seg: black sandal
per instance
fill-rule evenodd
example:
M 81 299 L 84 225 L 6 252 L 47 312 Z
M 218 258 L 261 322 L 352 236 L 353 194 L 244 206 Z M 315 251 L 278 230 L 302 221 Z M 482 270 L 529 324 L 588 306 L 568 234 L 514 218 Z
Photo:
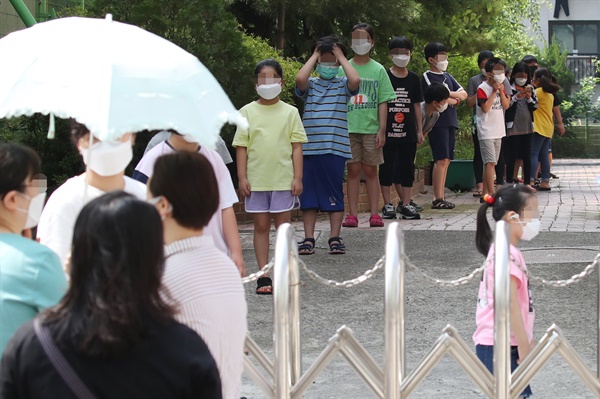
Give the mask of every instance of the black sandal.
M 346 249 L 345 245 L 344 245 L 341 237 L 332 237 L 328 240 L 329 248 L 329 254 L 336 255 L 344 254 L 346 253 Z
M 455 207 L 453 203 L 448 202 L 443 199 L 436 199 L 438 200 L 434 200 L 432 203 L 431 209 L 452 209 Z
M 259 295 L 271 295 L 273 294 L 272 290 L 272 279 L 269 277 L 259 277 L 257 281 L 257 285 L 256 294 Z M 260 289 L 265 287 L 270 287 L 271 289 L 268 291 L 259 291 Z
M 305 238 L 303 241 L 298 243 L 298 251 L 299 255 L 310 255 L 314 254 L 315 250 L 314 251 L 315 245 L 315 239 L 313 238 Z

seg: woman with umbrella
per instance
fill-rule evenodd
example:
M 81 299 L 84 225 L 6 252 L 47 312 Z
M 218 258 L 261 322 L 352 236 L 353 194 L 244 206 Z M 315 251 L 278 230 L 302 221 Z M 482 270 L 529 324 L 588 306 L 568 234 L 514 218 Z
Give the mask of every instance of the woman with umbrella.
M 221 398 L 221 384 L 215 362 L 203 340 L 189 328 L 173 320 L 175 309 L 161 283 L 164 265 L 162 224 L 154 207 L 122 191 L 102 195 L 85 206 L 77 218 L 73 235 L 69 289 L 60 303 L 39 318 L 22 326 L 6 346 L 0 365 L 0 397 L 5 398 L 166 398 Z
M 94 137 L 90 141 L 90 133 L 86 126 L 73 120 L 71 124 L 71 134 L 72 140 L 80 153 L 86 166 L 86 172 L 68 180 L 53 193 L 47 203 L 42 214 L 38 228 L 37 235 L 41 243 L 49 247 L 58 255 L 64 265 L 68 257 L 70 249 L 74 224 L 79 212 L 87 202 L 105 193 L 118 190 L 122 190 L 144 200 L 146 196 L 146 189 L 144 185 L 124 175 L 125 170 L 132 158 L 133 135 L 127 133 L 114 142 L 101 141 Z

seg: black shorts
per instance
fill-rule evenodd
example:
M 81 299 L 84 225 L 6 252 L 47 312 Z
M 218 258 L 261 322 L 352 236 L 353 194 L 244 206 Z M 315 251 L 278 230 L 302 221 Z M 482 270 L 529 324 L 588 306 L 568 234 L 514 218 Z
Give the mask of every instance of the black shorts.
M 379 166 L 379 180 L 381 186 L 390 186 L 393 184 L 399 184 L 404 187 L 412 187 L 414 180 L 414 163 L 417 146 L 417 142 L 387 142 L 383 148 L 384 163 Z
M 455 137 L 456 128 L 444 126 L 445 127 L 435 127 L 429 132 L 428 136 L 434 162 L 435 161 L 445 159 L 454 159 Z

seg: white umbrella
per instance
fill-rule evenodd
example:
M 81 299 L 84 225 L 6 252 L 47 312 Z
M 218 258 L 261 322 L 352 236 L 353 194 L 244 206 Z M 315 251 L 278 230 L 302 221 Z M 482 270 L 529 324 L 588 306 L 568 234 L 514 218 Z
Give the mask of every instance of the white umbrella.
M 227 122 L 246 127 L 247 123 L 235 108 L 217 81 L 197 58 L 169 41 L 138 27 L 113 21 L 110 14 L 104 19 L 71 17 L 48 21 L 8 35 L 0 40 L 0 118 L 13 117 L 38 113 L 54 115 L 63 118 L 71 117 L 86 125 L 95 136 L 102 140 L 113 140 L 124 133 L 160 129 L 176 129 L 180 134 L 192 135 L 203 145 L 213 146 L 223 124 Z

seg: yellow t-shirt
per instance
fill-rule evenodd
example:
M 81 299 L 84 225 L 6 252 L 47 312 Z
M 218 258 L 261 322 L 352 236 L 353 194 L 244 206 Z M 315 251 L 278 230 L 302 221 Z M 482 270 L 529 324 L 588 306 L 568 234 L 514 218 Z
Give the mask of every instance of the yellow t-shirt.
M 552 138 L 554 130 L 553 116 L 552 109 L 553 109 L 554 95 L 546 92 L 541 88 L 536 88 L 536 96 L 538 100 L 538 108 L 534 112 L 534 131 L 545 137 Z
M 272 105 L 262 105 L 257 102 L 253 102 L 241 108 L 240 113 L 249 120 L 249 128 L 246 132 L 238 128 L 233 141 L 233 147 L 246 147 L 248 155 L 247 164 L 247 175 L 252 191 L 276 191 L 291 190 L 294 173 L 292 158 L 292 143 L 304 143 L 308 141 L 298 110 L 294 107 L 282 101 L 280 101 Z

